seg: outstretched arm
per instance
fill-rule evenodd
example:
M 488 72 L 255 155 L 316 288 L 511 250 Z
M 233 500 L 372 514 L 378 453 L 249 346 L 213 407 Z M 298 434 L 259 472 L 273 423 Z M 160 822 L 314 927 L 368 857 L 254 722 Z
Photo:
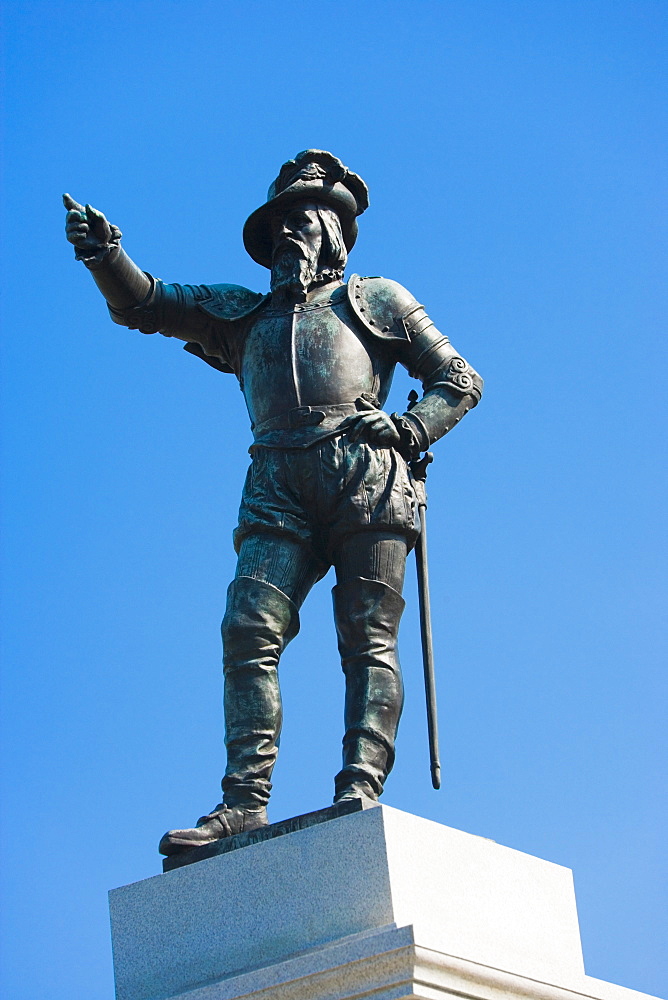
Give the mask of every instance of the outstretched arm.
M 117 227 L 109 223 L 103 214 L 89 205 L 82 206 L 66 193 L 62 199 L 67 210 L 66 237 L 75 246 L 75 257 L 86 265 L 107 302 L 114 323 L 149 334 L 157 332 L 186 341 L 189 350 L 224 372 L 235 370 L 226 335 L 228 321 L 263 297 L 232 286 L 185 286 L 164 283 L 141 271 L 120 246 L 121 232 Z M 222 316 L 215 308 L 223 298 Z M 213 312 L 202 307 L 212 303 Z
M 109 223 L 103 214 L 89 205 L 83 206 L 78 203 L 68 194 L 63 194 L 63 202 L 67 210 L 66 225 L 66 238 L 74 245 L 76 259 L 81 260 L 90 271 L 97 285 L 112 310 L 118 311 L 139 305 L 151 292 L 152 282 L 127 255 L 120 245 L 121 231 Z

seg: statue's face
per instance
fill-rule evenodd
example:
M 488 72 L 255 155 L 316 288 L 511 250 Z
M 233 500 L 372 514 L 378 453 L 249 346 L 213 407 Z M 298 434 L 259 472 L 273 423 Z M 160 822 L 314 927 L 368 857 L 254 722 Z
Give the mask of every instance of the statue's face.
M 322 228 L 316 204 L 312 202 L 304 202 L 295 205 L 275 216 L 272 225 L 273 245 L 271 286 L 273 295 L 278 299 L 303 301 L 317 273 L 318 265 L 322 244 Z
M 317 259 L 320 253 L 322 242 L 322 229 L 320 220 L 317 213 L 317 205 L 312 202 L 305 202 L 293 206 L 286 212 L 276 215 L 272 222 L 272 233 L 275 256 L 284 247 L 289 248 L 291 244 L 297 243 L 306 251 L 308 257 Z

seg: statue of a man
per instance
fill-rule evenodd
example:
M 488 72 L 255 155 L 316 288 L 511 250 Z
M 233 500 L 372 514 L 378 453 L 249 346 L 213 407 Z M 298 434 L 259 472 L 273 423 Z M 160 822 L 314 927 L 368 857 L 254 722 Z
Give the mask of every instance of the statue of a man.
M 159 846 L 169 856 L 265 824 L 282 716 L 277 666 L 283 649 L 299 630 L 299 609 L 312 586 L 335 566 L 334 614 L 345 681 L 345 729 L 342 768 L 335 778 L 335 802 L 352 798 L 376 801 L 393 766 L 395 737 L 404 699 L 397 646 L 406 558 L 420 532 L 415 490 L 408 465 L 456 424 L 480 400 L 482 380 L 435 327 L 422 306 L 399 283 L 379 277 L 343 279 L 348 254 L 357 239 L 357 217 L 368 207 L 368 192 L 363 180 L 327 151 L 309 149 L 283 165 L 263 205 L 248 218 L 242 235 L 249 255 L 271 271 L 271 293 L 264 295 L 235 285 L 168 285 L 141 272 L 120 247 L 121 232 L 90 206 L 83 208 L 66 195 L 67 235 L 107 301 L 115 323 L 185 341 L 185 349 L 219 370 L 237 376 L 248 408 L 254 439 L 234 540 L 238 563 L 222 625 L 227 768 L 222 782 L 223 801 L 191 829 L 169 831 Z M 424 396 L 405 413 L 388 415 L 383 409 L 397 362 L 423 383 Z

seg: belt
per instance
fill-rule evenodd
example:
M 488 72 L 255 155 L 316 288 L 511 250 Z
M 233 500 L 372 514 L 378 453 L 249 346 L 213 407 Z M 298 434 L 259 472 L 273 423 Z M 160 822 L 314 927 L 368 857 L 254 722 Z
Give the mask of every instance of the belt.
M 256 438 L 270 431 L 295 429 L 310 426 L 317 426 L 328 418 L 338 418 L 342 419 L 357 412 L 378 407 L 378 402 L 375 398 L 371 400 L 371 394 L 365 394 L 354 401 L 337 404 L 325 404 L 313 406 L 300 406 L 254 425 L 253 431 Z

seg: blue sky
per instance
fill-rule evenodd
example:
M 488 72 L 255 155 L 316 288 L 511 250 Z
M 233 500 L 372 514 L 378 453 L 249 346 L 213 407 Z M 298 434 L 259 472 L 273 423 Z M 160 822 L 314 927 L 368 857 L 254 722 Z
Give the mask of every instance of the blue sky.
M 235 560 L 230 541 L 251 438 L 237 383 L 182 352 L 178 343 L 117 328 L 63 237 L 62 190 L 101 209 L 124 231 L 124 246 L 143 268 L 167 280 L 234 282 L 265 291 L 268 275 L 244 254 L 240 231 L 284 160 L 310 145 L 330 149 L 368 182 L 372 199 L 348 270 L 396 278 L 409 288 L 487 381 L 484 403 L 438 447 L 430 476 L 430 546 L 445 787 L 430 790 L 413 569 L 401 641 L 408 699 L 386 803 L 573 868 L 588 974 L 652 993 L 666 992 L 666 565 L 665 133 L 666 5 L 658 2 L 392 2 L 72 2 L 5 3 L 4 435 L 4 996 L 111 1000 L 113 992 L 105 891 L 159 872 L 157 841 L 166 828 L 189 824 L 216 802 L 223 763 L 218 626 Z M 270 816 L 275 820 L 327 805 L 340 754 L 342 686 L 326 579 L 312 593 L 282 668 L 287 717 Z M 390 409 L 401 409 L 412 383 L 405 375 L 395 381 Z

